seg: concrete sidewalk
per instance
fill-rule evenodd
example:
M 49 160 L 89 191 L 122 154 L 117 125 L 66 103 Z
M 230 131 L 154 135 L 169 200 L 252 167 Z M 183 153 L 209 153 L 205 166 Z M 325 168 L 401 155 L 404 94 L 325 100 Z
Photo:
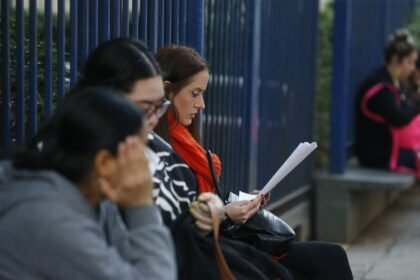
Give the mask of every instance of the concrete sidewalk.
M 397 201 L 396 204 L 375 222 L 354 242 L 349 247 L 347 251 L 355 280 L 416 280 L 420 279 L 420 189 L 406 191 Z

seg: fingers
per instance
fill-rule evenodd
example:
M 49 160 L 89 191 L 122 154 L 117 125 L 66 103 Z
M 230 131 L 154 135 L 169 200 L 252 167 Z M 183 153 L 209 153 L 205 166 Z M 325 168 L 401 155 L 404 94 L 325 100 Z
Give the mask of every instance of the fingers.
M 103 178 L 99 178 L 98 181 L 100 188 L 101 191 L 104 196 L 111 201 L 115 202 L 117 200 L 117 196 L 116 192 L 109 182 Z
M 191 208 L 190 209 L 191 213 L 196 220 L 198 220 L 203 223 L 212 225 L 212 221 L 211 216 L 201 211 L 200 205 L 196 203 L 193 203 Z M 209 210 L 207 209 L 208 212 L 207 213 L 209 213 Z M 204 206 L 206 206 L 205 204 Z
M 212 226 L 201 222 L 202 221 L 196 220 L 195 223 L 198 229 L 205 231 L 210 231 L 212 230 Z

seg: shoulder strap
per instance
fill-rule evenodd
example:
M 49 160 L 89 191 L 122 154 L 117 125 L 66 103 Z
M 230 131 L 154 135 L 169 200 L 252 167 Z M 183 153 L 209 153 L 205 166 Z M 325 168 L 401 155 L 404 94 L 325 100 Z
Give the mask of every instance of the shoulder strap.
M 210 150 L 206 150 L 206 154 L 210 169 L 211 175 L 213 180 L 214 186 L 218 195 L 223 201 L 224 203 L 224 199 L 223 194 L 220 188 L 219 182 L 217 177 L 214 165 L 211 154 L 212 154 Z
M 218 213 L 216 209 L 212 203 L 207 202 L 208 207 L 209 207 L 212 218 L 213 228 L 213 236 L 215 247 L 215 257 L 218 268 L 221 275 L 221 279 L 224 280 L 235 280 L 235 278 L 229 268 L 225 259 L 222 251 L 219 244 L 219 233 L 220 217 L 219 219 Z
M 387 88 L 392 91 L 395 96 L 397 102 L 399 106 L 401 102 L 397 89 L 391 84 L 383 82 L 376 84 L 367 90 L 367 91 L 363 96 L 361 103 L 361 111 L 363 115 L 372 120 L 381 123 L 385 123 L 385 119 L 382 116 L 375 113 L 369 110 L 367 105 L 369 100 L 375 96 L 378 92 L 384 88 Z

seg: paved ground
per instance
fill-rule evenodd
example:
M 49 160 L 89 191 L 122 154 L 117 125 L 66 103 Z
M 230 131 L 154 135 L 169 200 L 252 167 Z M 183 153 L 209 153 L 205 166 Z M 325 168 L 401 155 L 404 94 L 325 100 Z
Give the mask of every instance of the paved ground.
M 420 190 L 418 189 L 408 191 L 399 198 L 395 205 L 391 208 L 361 235 L 360 238 L 353 243 L 348 247 L 347 251 L 355 280 L 420 280 Z

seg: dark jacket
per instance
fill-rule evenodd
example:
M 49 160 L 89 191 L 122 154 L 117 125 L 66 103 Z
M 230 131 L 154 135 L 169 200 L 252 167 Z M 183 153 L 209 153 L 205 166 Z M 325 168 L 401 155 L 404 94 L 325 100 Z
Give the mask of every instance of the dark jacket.
M 361 102 L 363 97 L 369 89 L 379 83 L 383 82 L 393 84 L 392 78 L 385 66 L 380 68 L 364 81 L 358 91 L 356 102 L 356 114 L 355 118 L 356 136 L 356 141 L 355 152 L 361 165 L 380 168 L 388 168 L 391 154 L 392 144 L 392 140 L 389 126 L 397 127 L 401 127 L 409 123 L 418 113 L 415 107 L 410 101 L 406 99 L 404 94 L 400 90 L 401 101 L 401 105 L 398 105 L 394 93 L 386 87 L 382 89 L 373 97 L 367 102 L 368 110 L 381 116 L 386 120 L 385 124 L 376 122 L 363 115 L 361 111 Z
M 153 175 L 153 181 L 155 185 L 154 196 L 156 204 L 160 209 L 164 223 L 169 226 L 181 215 L 186 212 L 189 212 L 189 209 L 191 202 L 196 200 L 198 187 L 195 176 L 187 164 L 186 165 L 183 161 L 168 143 L 152 132 L 149 136 L 149 141 L 148 146 L 155 152 L 159 159 Z

